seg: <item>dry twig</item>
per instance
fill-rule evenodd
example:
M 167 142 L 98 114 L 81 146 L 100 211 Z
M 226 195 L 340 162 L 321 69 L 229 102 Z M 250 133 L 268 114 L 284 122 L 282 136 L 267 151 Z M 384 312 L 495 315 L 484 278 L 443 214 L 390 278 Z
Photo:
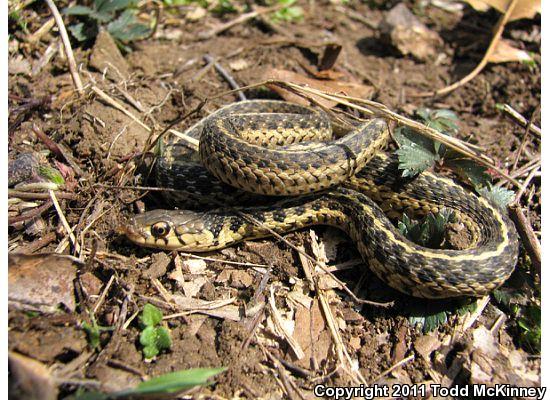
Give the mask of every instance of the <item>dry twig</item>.
M 83 91 L 83 87 L 81 79 L 78 73 L 77 67 L 72 49 L 68 35 L 62 18 L 53 0 L 45 0 L 52 13 L 59 30 L 62 40 L 66 54 L 69 65 L 70 73 L 77 91 L 80 95 Z
M 487 64 L 501 37 L 504 28 L 519 0 L 511 0 L 505 13 L 501 17 L 496 25 L 495 32 L 483 58 L 479 64 L 467 75 L 458 81 L 434 92 L 424 92 L 412 95 L 415 97 L 428 97 L 447 94 L 469 82 L 479 74 Z
M 503 108 L 503 111 L 512 118 L 523 127 L 528 127 L 530 131 L 537 135 L 539 137 L 541 137 L 541 129 L 537 126 L 530 122 L 517 111 L 509 105 L 505 104 Z

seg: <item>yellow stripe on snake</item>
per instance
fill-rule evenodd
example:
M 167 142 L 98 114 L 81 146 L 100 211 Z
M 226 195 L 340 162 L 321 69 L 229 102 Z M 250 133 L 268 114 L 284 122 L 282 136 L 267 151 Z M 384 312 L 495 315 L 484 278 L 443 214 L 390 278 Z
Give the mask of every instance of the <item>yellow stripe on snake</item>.
M 395 289 L 415 297 L 436 298 L 484 295 L 501 285 L 512 273 L 518 258 L 518 240 L 516 231 L 508 217 L 488 201 L 466 190 L 451 180 L 426 171 L 413 179 L 402 178 L 395 157 L 379 152 L 390 138 L 386 121 L 375 119 L 357 126 L 353 131 L 338 139 L 331 140 L 330 120 L 323 112 L 285 102 L 253 100 L 232 104 L 215 112 L 187 130 L 186 134 L 200 140 L 198 155 L 177 138 L 165 145 L 156 165 L 156 178 L 158 186 L 176 188 L 181 192 L 176 201 L 187 206 L 196 199 L 201 206 L 219 204 L 217 208 L 204 211 L 184 210 L 154 210 L 132 217 L 125 227 L 126 236 L 137 244 L 152 248 L 201 252 L 223 248 L 243 240 L 270 236 L 272 231 L 282 233 L 314 225 L 332 225 L 345 231 L 356 244 L 361 256 L 379 278 Z M 389 219 L 398 212 L 413 211 L 415 216 L 438 212 L 443 208 L 454 210 L 471 235 L 471 246 L 465 250 L 433 249 L 420 246 L 405 238 Z M 274 204 L 251 207 L 219 207 L 231 204 L 264 203 L 266 196 L 288 196 Z M 251 223 L 243 213 L 256 219 L 260 224 Z

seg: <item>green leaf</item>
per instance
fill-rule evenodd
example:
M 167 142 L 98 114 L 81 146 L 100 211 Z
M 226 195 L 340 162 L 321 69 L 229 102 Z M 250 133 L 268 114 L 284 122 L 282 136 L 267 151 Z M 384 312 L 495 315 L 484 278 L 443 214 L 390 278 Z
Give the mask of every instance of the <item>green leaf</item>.
M 484 187 L 489 187 L 491 184 L 491 177 L 486 173 L 486 168 L 467 158 L 448 158 L 445 163 L 449 167 L 453 169 L 458 175 L 472 184 L 472 186 L 478 190 Z
M 140 337 L 140 343 L 144 346 L 143 351 L 145 358 L 151 358 L 157 355 L 161 350 L 165 349 L 169 349 L 171 345 L 171 341 L 169 332 L 166 328 L 162 327 L 156 327 L 148 326 L 141 332 Z
M 65 8 L 61 11 L 67 15 L 78 15 L 80 16 L 93 14 L 94 10 L 88 7 L 79 5 L 76 5 L 71 7 Z
M 303 20 L 303 11 L 302 7 L 298 6 L 291 6 L 296 3 L 296 0 L 278 0 L 277 3 L 281 5 L 286 5 L 289 7 L 286 7 L 273 13 L 271 17 L 272 20 L 277 21 L 297 22 Z
M 459 307 L 456 311 L 458 315 L 462 316 L 469 312 L 470 313 L 474 313 L 477 309 L 478 308 L 477 303 L 475 299 L 473 299 L 469 298 L 465 300 L 463 305 Z
M 153 327 L 159 324 L 162 320 L 162 312 L 158 308 L 153 305 L 148 303 L 143 308 L 142 313 L 140 319 L 143 325 L 149 327 Z
M 94 391 L 86 392 L 85 390 L 84 392 L 82 388 L 79 388 L 75 394 L 65 398 L 67 400 L 106 400 L 114 398 L 109 395 Z
M 230 0 L 218 0 L 216 7 L 212 10 L 215 13 L 220 14 L 233 13 L 238 11 Z
M 451 210 L 443 208 L 435 215 L 429 213 L 422 221 L 418 223 L 411 221 L 407 215 L 403 213 L 402 221 L 398 222 L 398 228 L 402 234 L 410 240 L 422 246 L 433 248 L 440 248 L 443 243 L 444 239 L 446 224 L 456 221 L 456 214 Z
M 170 333 L 168 329 L 164 327 L 156 327 L 157 331 L 157 338 L 156 340 L 159 350 L 165 349 L 169 349 L 171 347 L 172 341 L 171 343 Z
M 135 5 L 135 0 L 96 0 L 95 3 L 96 10 L 102 13 L 113 13 L 120 10 L 126 9 Z
M 151 379 L 138 385 L 133 391 L 134 394 L 174 393 L 196 386 L 206 384 L 208 379 L 226 370 L 228 368 L 223 367 L 221 368 L 200 368 L 178 371 L 159 376 Z
M 453 136 L 457 134 L 459 130 L 459 128 L 457 124 L 458 118 L 455 113 L 450 110 L 442 109 L 438 110 L 434 110 L 427 108 L 419 108 L 416 113 L 424 122 L 428 126 L 439 131 L 439 132 L 447 134 Z
M 507 308 L 510 304 L 512 299 L 512 295 L 509 293 L 500 289 L 495 289 L 492 293 L 493 296 L 498 303 L 503 305 Z
M 148 326 L 141 332 L 140 337 L 140 344 L 146 347 L 148 346 L 152 346 L 156 347 L 157 333 L 157 328 L 152 326 Z
M 145 358 L 148 359 L 154 358 L 155 356 L 159 354 L 160 351 L 159 348 L 154 345 L 148 345 L 150 346 L 145 346 L 143 349 L 143 353 Z
M 399 159 L 399 169 L 403 170 L 402 175 L 405 177 L 417 175 L 430 167 L 438 160 L 438 156 L 434 152 L 433 141 L 418 134 L 406 127 L 399 127 L 394 132 L 394 137 L 400 147 L 396 152 Z
M 104 394 L 96 392 L 87 392 L 83 393 L 79 392 L 73 396 L 68 398 L 78 400 L 101 400 L 122 398 L 126 398 L 131 396 L 150 395 L 161 395 L 169 393 L 177 393 L 196 386 L 204 385 L 208 383 L 208 379 L 227 370 L 224 366 L 220 368 L 199 368 L 177 371 L 158 376 L 141 383 L 135 388 Z
M 114 15 L 109 13 L 99 12 L 101 11 L 96 11 L 90 15 L 90 18 L 92 18 L 101 23 L 105 23 L 112 20 L 114 17 Z
M 128 42 L 146 37 L 151 32 L 150 28 L 145 25 L 138 23 L 132 10 L 125 10 L 118 18 L 107 25 L 107 29 L 112 36 L 117 39 L 124 42 Z
M 489 189 L 485 187 L 481 188 L 477 190 L 479 194 L 490 201 L 504 211 L 508 205 L 513 199 L 515 195 L 513 191 L 508 190 L 502 187 L 491 186 Z
M 412 177 L 417 175 L 431 167 L 437 159 L 435 154 L 424 148 L 413 143 L 412 145 L 404 145 L 395 152 L 399 158 L 399 169 L 403 170 L 402 175 L 405 177 Z
M 424 334 L 432 331 L 439 327 L 447 322 L 447 314 L 445 311 L 442 311 L 431 314 L 411 316 L 409 317 L 409 321 L 413 326 L 420 325 Z
M 98 325 L 97 325 L 94 320 L 92 324 L 85 322 L 82 325 L 82 327 L 86 333 L 88 341 L 89 344 L 92 349 L 96 349 L 99 345 L 100 341 L 100 330 Z
M 47 166 L 44 165 L 40 165 L 37 170 L 39 175 L 45 179 L 58 185 L 63 185 L 65 182 L 62 175 L 61 174 L 57 169 Z
M 68 28 L 74 38 L 80 42 L 84 42 L 97 36 L 98 32 L 97 24 L 89 24 L 79 23 L 69 26 Z

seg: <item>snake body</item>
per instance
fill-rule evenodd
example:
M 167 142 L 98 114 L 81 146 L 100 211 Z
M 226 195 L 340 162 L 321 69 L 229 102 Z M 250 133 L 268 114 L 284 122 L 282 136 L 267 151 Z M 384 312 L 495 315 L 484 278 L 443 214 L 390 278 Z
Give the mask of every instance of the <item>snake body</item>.
M 355 130 L 342 138 L 324 143 L 310 143 L 313 133 L 319 130 L 324 140 L 328 140 L 328 118 L 316 110 L 283 102 L 269 101 L 249 101 L 225 107 L 190 128 L 185 134 L 200 138 L 199 153 L 201 160 L 177 140 L 167 146 L 157 165 L 157 179 L 160 185 L 183 188 L 183 197 L 210 196 L 213 203 L 243 200 L 251 190 L 263 195 L 300 195 L 296 197 L 285 197 L 276 203 L 262 206 L 234 208 L 220 207 L 204 211 L 186 210 L 154 210 L 133 217 L 125 227 L 126 235 L 134 242 L 147 247 L 200 252 L 218 249 L 249 238 L 258 238 L 320 224 L 335 226 L 345 231 L 356 244 L 360 253 L 378 277 L 397 290 L 417 297 L 442 298 L 470 295 L 481 297 L 499 286 L 511 275 L 518 257 L 517 233 L 507 216 L 487 200 L 471 193 L 449 179 L 426 171 L 413 179 L 403 179 L 400 175 L 395 157 L 377 151 L 388 141 L 388 128 L 382 120 L 374 120 L 357 126 Z M 405 238 L 387 217 L 399 212 L 412 211 L 417 215 L 439 212 L 443 207 L 453 209 L 471 236 L 471 246 L 464 250 L 432 249 L 420 246 Z M 306 142 L 292 143 L 297 136 Z M 224 183 L 236 186 L 232 189 Z

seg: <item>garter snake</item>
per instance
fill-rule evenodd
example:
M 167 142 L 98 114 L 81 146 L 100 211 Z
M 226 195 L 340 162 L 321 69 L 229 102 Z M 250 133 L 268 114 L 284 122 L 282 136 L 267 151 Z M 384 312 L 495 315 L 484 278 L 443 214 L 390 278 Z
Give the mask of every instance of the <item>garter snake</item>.
M 390 136 L 385 121 L 376 119 L 360 125 L 342 138 L 322 143 L 311 143 L 313 133 L 319 133 L 324 141 L 330 134 L 330 122 L 324 114 L 313 109 L 282 102 L 256 100 L 232 104 L 217 111 L 190 128 L 185 134 L 200 139 L 199 156 L 206 168 L 199 163 L 197 156 L 176 139 L 167 146 L 158 160 L 157 177 L 159 184 L 183 189 L 184 194 L 198 193 L 228 204 L 229 199 L 239 202 L 249 191 L 272 196 L 299 195 L 295 197 L 284 197 L 275 204 L 238 208 L 220 207 L 208 210 L 154 210 L 132 217 L 124 227 L 127 237 L 134 242 L 147 247 L 198 252 L 215 250 L 249 238 L 267 237 L 273 232 L 282 233 L 317 224 L 332 225 L 345 231 L 356 244 L 360 253 L 376 275 L 393 288 L 415 297 L 436 298 L 484 295 L 501 285 L 512 273 L 518 257 L 518 240 L 516 231 L 508 217 L 486 199 L 477 196 L 451 180 L 426 171 L 413 179 L 402 179 L 395 157 L 379 152 Z M 471 236 L 470 246 L 465 250 L 433 249 L 420 246 L 405 238 L 389 219 L 395 212 L 412 211 L 418 215 L 438 212 L 444 207 L 454 210 Z M 260 224 L 250 223 L 243 213 L 257 220 Z M 293 144 L 297 135 L 302 142 Z

